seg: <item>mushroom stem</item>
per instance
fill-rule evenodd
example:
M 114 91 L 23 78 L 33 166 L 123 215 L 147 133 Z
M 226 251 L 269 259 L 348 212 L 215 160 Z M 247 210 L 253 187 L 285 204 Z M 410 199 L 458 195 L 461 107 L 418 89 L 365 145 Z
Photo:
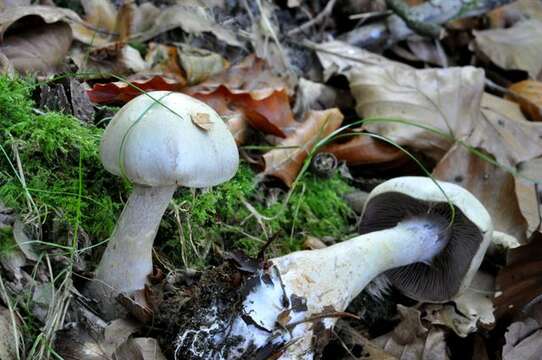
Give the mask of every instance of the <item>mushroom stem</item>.
M 121 293 L 130 294 L 145 287 L 148 275 L 152 273 L 152 246 L 162 217 L 172 197 L 177 186 L 148 187 L 135 184 L 132 192 L 123 210 L 96 271 L 94 280 L 90 283 L 88 291 L 93 298 L 97 300 L 100 308 L 107 319 L 114 319 L 125 312 L 117 302 L 116 297 Z
M 272 260 L 273 264 L 277 267 L 286 291 L 306 298 L 308 307 L 312 302 L 322 308 L 327 305 L 334 307 L 336 311 L 343 311 L 354 297 L 358 295 L 372 279 L 387 270 L 398 267 L 418 262 L 430 262 L 433 257 L 443 250 L 447 243 L 446 228 L 446 222 L 437 220 L 424 216 L 420 216 L 402 221 L 392 228 L 365 234 L 323 249 L 297 252 Z M 304 281 L 299 281 L 301 274 Z

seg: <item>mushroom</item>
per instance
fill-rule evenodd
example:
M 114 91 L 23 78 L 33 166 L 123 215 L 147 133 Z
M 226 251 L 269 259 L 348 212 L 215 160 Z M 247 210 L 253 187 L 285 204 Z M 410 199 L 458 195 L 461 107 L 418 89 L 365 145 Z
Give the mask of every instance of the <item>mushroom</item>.
M 258 285 L 252 286 L 243 302 L 241 313 L 222 337 L 215 335 L 213 341 L 226 343 L 225 337 L 239 339 L 234 347 L 220 353 L 236 356 L 206 356 L 201 358 L 232 359 L 255 348 L 277 347 L 288 344 L 281 359 L 312 359 L 316 352 L 312 337 L 320 338 L 335 325 L 337 312 L 343 312 L 354 298 L 378 275 L 384 273 L 395 286 L 414 299 L 431 302 L 447 302 L 465 290 L 479 266 L 492 236 L 492 222 L 485 208 L 470 192 L 454 184 L 439 181 L 438 186 L 430 178 L 416 177 L 400 177 L 382 183 L 371 192 L 365 205 L 360 224 L 360 236 L 323 249 L 296 252 L 270 260 L 265 268 L 255 274 Z M 180 333 L 177 348 L 190 353 L 195 341 L 187 341 L 186 332 Z
M 121 108 L 108 125 L 101 139 L 100 154 L 104 167 L 113 174 L 124 177 L 133 183 L 133 189 L 120 216 L 96 271 L 94 280 L 89 284 L 88 293 L 96 300 L 105 317 L 111 320 L 124 312 L 115 300 L 120 293 L 130 294 L 145 287 L 148 275 L 152 272 L 152 246 L 162 217 L 177 187 L 182 186 L 194 188 L 210 187 L 229 180 L 236 172 L 239 160 L 237 147 L 231 134 L 218 114 L 205 103 L 184 94 L 160 91 L 140 95 Z

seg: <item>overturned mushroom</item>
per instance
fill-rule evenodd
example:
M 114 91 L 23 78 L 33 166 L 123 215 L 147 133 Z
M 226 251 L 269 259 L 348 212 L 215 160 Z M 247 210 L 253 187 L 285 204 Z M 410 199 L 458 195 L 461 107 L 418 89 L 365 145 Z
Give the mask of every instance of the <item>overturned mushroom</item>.
M 177 187 L 182 186 L 197 188 L 213 186 L 228 180 L 235 174 L 238 166 L 238 151 L 232 136 L 218 114 L 205 103 L 180 93 L 158 91 L 141 95 L 124 105 L 110 122 L 103 135 L 100 148 L 100 155 L 105 168 L 113 174 L 125 177 L 134 184 L 134 188 L 123 210 L 96 271 L 95 278 L 89 285 L 88 292 L 97 301 L 105 317 L 111 319 L 121 314 L 122 310 L 115 300 L 120 293 L 130 294 L 137 290 L 143 289 L 152 270 L 152 246 L 161 219 Z
M 384 182 L 372 191 L 364 208 L 360 229 L 362 235 L 324 249 L 295 252 L 269 261 L 265 268 L 254 275 L 247 283 L 249 287 L 237 317 L 232 321 L 217 318 L 196 328 L 192 324 L 181 330 L 176 346 L 176 358 L 203 359 L 226 359 L 251 358 L 263 351 L 282 352 L 281 359 L 312 359 L 318 352 L 322 336 L 334 327 L 337 313 L 344 311 L 353 298 L 357 296 L 371 280 L 384 272 L 396 286 L 415 299 L 434 302 L 448 301 L 466 288 L 480 264 L 491 238 L 492 224 L 489 214 L 478 200 L 466 190 L 451 183 L 439 182 L 440 188 L 429 178 L 403 177 Z M 454 205 L 453 212 L 448 201 Z

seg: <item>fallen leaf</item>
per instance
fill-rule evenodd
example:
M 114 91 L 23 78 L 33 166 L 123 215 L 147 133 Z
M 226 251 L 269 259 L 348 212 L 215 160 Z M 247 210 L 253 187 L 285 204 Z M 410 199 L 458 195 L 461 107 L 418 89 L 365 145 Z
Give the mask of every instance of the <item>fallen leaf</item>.
M 270 151 L 263 155 L 265 166 L 263 174 L 276 177 L 280 179 L 288 186 L 292 185 L 309 153 L 317 142 L 338 128 L 342 122 L 343 116 L 338 109 L 331 109 L 323 111 L 312 111 L 307 114 L 305 120 L 297 128 L 295 132 L 278 144 L 278 148 Z
M 213 124 L 210 118 L 208 113 L 195 113 L 197 114 L 191 115 L 191 119 L 194 124 L 201 129 L 206 131 L 210 130 Z
M 80 73 L 87 78 L 96 78 L 111 77 L 111 74 L 120 75 L 125 75 L 144 72 L 147 70 L 147 64 L 143 59 L 139 51 L 129 45 L 123 45 L 113 44 L 107 47 L 97 48 L 90 49 L 90 51 L 79 46 L 73 47 L 71 51 L 70 56 L 79 69 Z M 145 79 L 139 79 L 140 82 Z
M 525 80 L 511 85 L 508 89 L 512 94 L 507 96 L 508 99 L 515 101 L 519 104 L 523 112 L 533 121 L 542 121 L 542 82 L 531 80 Z
M 359 331 L 355 329 L 345 321 L 339 320 L 335 326 L 334 331 L 337 335 L 338 339 L 340 339 L 341 345 L 347 349 L 345 352 L 344 356 L 337 356 L 336 360 L 396 360 L 396 357 L 382 350 L 381 347 L 376 344 L 371 340 L 368 339 Z
M 98 83 L 93 86 L 87 93 L 91 101 L 98 104 L 124 103 L 141 94 L 141 90 L 146 91 L 162 90 L 171 91 L 180 91 L 184 85 L 175 80 L 171 80 L 160 76 L 155 76 L 147 80 L 140 81 L 120 82 L 106 83 L 102 84 Z
M 534 360 L 539 358 L 542 351 L 542 327 L 534 318 L 528 318 L 524 320 L 515 322 L 509 326 L 505 335 L 506 342 L 502 350 L 502 359 L 505 360 L 530 359 Z
M 488 12 L 486 15 L 489 20 L 490 28 L 503 28 L 508 27 L 520 21 L 528 19 L 533 19 L 542 20 L 542 4 L 537 0 L 519 0 L 500 7 Z
M 112 2 L 108 0 L 85 0 L 81 2 L 85 13 L 84 21 L 72 21 L 71 26 L 75 39 L 85 44 L 94 47 L 102 47 L 110 45 L 112 43 L 124 43 L 129 40 L 133 32 L 141 30 L 135 28 L 136 22 L 135 20 L 141 10 L 133 1 L 123 1 L 118 10 Z
M 527 235 L 530 236 L 537 230 L 541 230 L 542 222 L 542 197 L 538 195 L 542 189 L 542 158 L 537 158 L 518 164 L 518 170 L 519 176 L 515 176 L 515 191 L 521 213 L 526 220 L 528 226 L 527 231 Z M 533 183 L 533 179 L 538 182 L 535 184 Z
M 354 106 L 354 100 L 348 90 L 339 89 L 320 83 L 311 81 L 304 78 L 300 78 L 297 85 L 294 112 L 298 116 L 302 116 L 306 111 L 313 110 L 322 110 L 334 107 L 343 108 L 350 108 Z
M 497 293 L 495 299 L 495 314 L 498 319 L 508 315 L 513 315 L 524 311 L 524 307 L 528 305 L 534 300 L 538 298 L 542 292 L 542 236 L 539 232 L 535 234 L 529 243 L 519 247 L 509 250 L 506 266 L 500 271 L 497 277 Z
M 8 58 L 14 69 L 22 73 L 30 72 L 44 74 L 54 73 L 64 61 L 72 42 L 72 34 L 67 20 L 78 17 L 73 11 L 46 6 L 22 6 L 8 9 L 0 14 L 0 52 Z
M 524 117 L 516 103 L 497 97 L 487 93 L 484 93 L 481 104 L 481 114 L 480 121 L 477 123 L 473 132 L 465 142 L 477 148 L 482 148 L 494 156 L 499 163 L 506 166 L 515 167 L 518 163 L 538 157 L 542 155 L 542 123 L 528 122 Z
M 539 55 L 542 51 L 542 21 L 538 20 L 529 20 L 520 22 L 509 28 L 505 29 L 494 29 L 478 31 L 473 32 L 475 37 L 474 44 L 477 49 L 491 60 L 495 64 L 500 67 L 507 70 L 522 70 L 527 72 L 531 78 L 536 78 L 542 69 L 542 59 Z
M 445 334 L 443 330 L 435 327 L 428 329 L 423 325 L 420 318 L 421 312 L 416 309 L 403 306 L 399 304 L 397 307 L 401 317 L 401 321 L 394 330 L 387 334 L 377 337 L 371 341 L 377 344 L 385 351 L 401 360 L 413 359 L 426 360 L 443 359 L 441 360 L 449 359 L 447 346 L 445 340 Z
M 321 151 L 334 154 L 338 160 L 346 161 L 347 165 L 353 166 L 388 163 L 407 159 L 407 155 L 402 151 L 396 147 L 373 138 L 367 135 L 360 134 L 358 135 L 353 135 L 347 142 L 341 143 L 336 142 L 326 147 Z
M 81 20 L 77 14 L 72 10 L 49 6 L 37 5 L 31 6 L 17 6 L 11 7 L 0 13 L 0 40 L 5 40 L 4 36 L 7 31 L 18 22 L 22 20 L 33 20 L 28 18 L 37 17 L 45 23 L 50 24 L 60 22 L 77 21 Z M 23 21 L 20 25 L 29 25 Z
M 484 85 L 484 75 L 482 70 L 472 67 L 417 70 L 405 65 L 388 60 L 383 57 L 338 41 L 317 46 L 317 54 L 328 76 L 334 71 L 346 75 L 349 80 L 351 91 L 356 101 L 356 113 L 365 118 L 383 118 L 402 119 L 412 122 L 422 127 L 386 121 L 377 121 L 365 124 L 366 130 L 385 136 L 396 143 L 424 153 L 434 159 L 440 159 L 452 145 L 451 140 L 423 128 L 425 126 L 436 129 L 457 139 L 462 139 L 469 135 L 478 120 L 480 103 Z
M 186 80 L 183 74 L 183 71 L 180 65 L 177 47 L 151 42 L 148 46 L 147 52 L 145 56 L 145 61 L 149 69 L 144 72 L 144 76 L 157 76 L 161 75 L 176 80 L 180 83 L 185 84 Z
M 517 238 L 523 244 L 526 240 L 527 223 L 521 212 L 515 193 L 514 176 L 508 172 L 471 153 L 463 146 L 457 144 L 442 158 L 433 170 L 433 175 L 440 180 L 456 183 L 473 193 L 482 204 L 486 207 L 492 218 L 496 230 L 509 234 Z
M 451 329 L 460 337 L 465 337 L 481 328 L 490 329 L 495 325 L 495 318 L 493 312 L 493 301 L 495 290 L 495 277 L 481 271 L 477 271 L 469 287 L 460 295 L 452 300 L 453 304 L 427 304 L 424 308 L 426 315 L 424 319 L 429 321 L 433 324 L 444 325 Z
M 182 44 L 179 45 L 178 57 L 183 70 L 186 75 L 188 85 L 194 85 L 202 82 L 213 76 L 222 72 L 229 67 L 229 63 L 222 56 L 216 53 L 203 49 L 192 48 Z
M 16 316 L 15 313 L 10 312 L 10 310 L 6 308 L 0 306 L 0 359 L 11 360 L 18 359 L 20 354 L 16 344 L 21 344 L 22 340 L 13 338 L 20 336 L 18 329 L 13 327 L 13 325 L 18 323 L 18 319 L 12 317 Z
M 197 98 L 211 105 L 222 116 L 221 110 L 228 109 L 232 112 L 242 112 L 251 126 L 266 133 L 284 137 L 290 132 L 295 124 L 289 102 L 288 87 L 284 80 L 273 75 L 265 61 L 254 56 L 249 56 L 245 60 L 221 73 L 214 76 L 202 83 L 184 90 L 188 94 Z
M 233 46 L 240 47 L 241 43 L 232 31 L 225 27 L 216 23 L 205 7 L 199 6 L 194 6 L 190 4 L 182 4 L 162 8 L 159 15 L 155 18 L 153 25 L 149 29 L 133 34 L 139 41 L 146 41 L 164 32 L 172 30 L 176 28 L 180 28 L 187 33 L 197 35 L 204 32 L 212 33 L 217 39 L 229 45 Z

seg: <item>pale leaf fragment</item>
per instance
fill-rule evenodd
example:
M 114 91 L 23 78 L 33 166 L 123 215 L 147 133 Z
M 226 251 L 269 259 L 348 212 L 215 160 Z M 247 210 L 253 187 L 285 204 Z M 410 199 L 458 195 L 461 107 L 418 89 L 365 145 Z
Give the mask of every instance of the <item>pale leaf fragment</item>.
M 479 31 L 474 31 L 476 48 L 489 58 L 493 63 L 504 69 L 511 70 L 523 70 L 527 72 L 531 78 L 536 78 L 542 69 L 542 58 L 539 53 L 542 53 L 542 21 L 536 20 L 529 20 L 517 23 L 513 27 L 505 29 L 495 29 Z

